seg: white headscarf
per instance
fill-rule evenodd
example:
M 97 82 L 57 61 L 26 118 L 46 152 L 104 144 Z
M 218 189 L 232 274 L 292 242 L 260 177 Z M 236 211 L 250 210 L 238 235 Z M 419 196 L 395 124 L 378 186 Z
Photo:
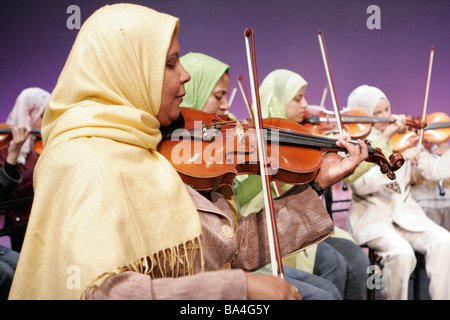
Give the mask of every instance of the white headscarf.
M 349 96 L 347 103 L 347 107 L 351 109 L 360 107 L 366 109 L 371 117 L 377 104 L 380 99 L 385 98 L 389 104 L 389 101 L 386 96 L 379 88 L 372 86 L 365 85 L 361 85 L 352 91 Z
M 17 98 L 14 106 L 7 119 L 7 124 L 18 126 L 25 126 L 32 127 L 37 120 L 43 115 L 46 106 L 50 97 L 50 93 L 40 88 L 32 87 L 23 90 Z M 23 165 L 26 161 L 26 157 L 33 147 L 33 141 L 34 137 L 30 135 L 25 142 L 21 149 L 17 162 Z

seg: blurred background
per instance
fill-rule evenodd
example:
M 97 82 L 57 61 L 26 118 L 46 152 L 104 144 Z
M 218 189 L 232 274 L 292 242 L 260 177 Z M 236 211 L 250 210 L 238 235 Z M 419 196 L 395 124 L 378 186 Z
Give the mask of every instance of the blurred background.
M 307 99 L 310 105 L 319 105 L 327 82 L 317 35 L 319 30 L 323 31 L 338 102 L 341 109 L 346 106 L 348 94 L 360 84 L 374 85 L 383 90 L 390 100 L 393 113 L 404 113 L 415 117 L 421 115 L 424 99 L 430 49 L 434 45 L 435 51 L 428 101 L 428 113 L 439 111 L 448 112 L 450 104 L 449 92 L 450 58 L 450 1 L 445 0 L 269 0 L 155 0 L 151 1 L 131 1 L 180 18 L 180 29 L 179 38 L 182 55 L 191 51 L 206 53 L 230 65 L 230 90 L 237 85 L 237 77 L 242 75 L 249 87 L 244 37 L 244 30 L 251 27 L 254 31 L 259 84 L 270 71 L 279 68 L 285 68 L 300 73 L 308 82 Z M 4 123 L 18 95 L 24 88 L 36 86 L 52 92 L 79 30 L 69 29 L 66 24 L 74 12 L 67 10 L 70 5 L 77 5 L 82 23 L 96 10 L 104 5 L 122 1 L 80 0 L 0 0 L 0 117 Z M 241 94 L 238 90 L 230 110 L 240 118 L 246 118 L 248 114 Z M 379 19 L 375 20 L 374 11 L 366 11 L 373 4 L 379 8 Z M 329 89 L 325 102 L 327 109 L 333 108 Z M 367 22 L 379 24 L 379 29 L 368 29 Z

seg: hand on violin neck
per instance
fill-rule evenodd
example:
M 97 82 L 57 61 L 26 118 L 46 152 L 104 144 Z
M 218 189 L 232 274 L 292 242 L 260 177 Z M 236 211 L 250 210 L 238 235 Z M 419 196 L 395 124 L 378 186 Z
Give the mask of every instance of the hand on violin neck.
M 391 119 L 390 123 L 386 127 L 383 133 L 383 135 L 385 138 L 386 142 L 389 142 L 394 135 L 405 130 L 406 122 L 406 116 L 404 115 L 391 115 L 390 119 Z
M 403 156 L 405 160 L 411 160 L 412 164 L 415 165 L 417 164 L 420 158 L 420 149 L 416 147 L 412 147 L 407 149 L 402 152 L 402 156 Z
M 357 144 L 354 144 L 348 141 L 346 137 L 341 137 L 337 139 L 336 144 L 340 147 L 347 149 L 347 155 L 343 157 L 335 152 L 327 152 L 324 156 L 321 168 L 315 180 L 323 189 L 327 188 L 340 181 L 352 174 L 358 165 L 369 157 L 368 148 L 366 144 L 361 140 L 358 139 Z
M 12 139 L 9 144 L 8 150 L 8 154 L 6 160 L 9 164 L 14 165 L 16 164 L 22 147 L 26 140 L 30 136 L 31 128 L 27 126 L 20 126 L 22 127 L 15 126 L 11 126 Z

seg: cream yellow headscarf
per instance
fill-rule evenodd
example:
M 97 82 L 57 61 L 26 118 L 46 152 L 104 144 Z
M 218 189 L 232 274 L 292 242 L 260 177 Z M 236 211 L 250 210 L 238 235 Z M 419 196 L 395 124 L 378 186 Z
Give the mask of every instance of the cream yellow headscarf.
M 200 253 L 201 226 L 198 214 L 186 189 L 174 168 L 156 149 L 161 137 L 156 116 L 159 112 L 167 53 L 173 33 L 178 31 L 178 19 L 138 5 L 118 4 L 99 9 L 85 22 L 79 33 L 46 109 L 42 126 L 44 149 L 36 166 L 34 179 L 35 197 L 24 243 L 10 295 L 14 299 L 79 299 L 87 286 L 95 286 L 107 275 L 130 270 L 152 275 L 155 270 L 165 276 L 179 276 L 192 273 L 195 254 Z M 162 266 L 163 259 L 168 265 Z
M 259 88 L 262 116 L 264 118 L 280 118 L 287 119 L 286 110 L 287 106 L 297 94 L 299 90 L 308 84 L 302 76 L 295 72 L 285 69 L 276 69 L 268 74 L 262 82 Z M 260 210 L 263 206 L 262 182 L 260 176 L 250 175 L 241 175 L 234 178 L 234 189 L 238 197 L 238 203 L 241 209 L 241 213 L 244 214 Z M 287 191 L 291 186 L 282 185 L 283 192 Z
M 295 97 L 299 90 L 308 84 L 304 78 L 298 74 L 292 71 L 284 69 L 276 69 L 267 75 L 262 82 L 259 88 L 262 116 L 264 118 L 280 118 L 287 119 L 286 112 L 286 108 L 290 101 Z

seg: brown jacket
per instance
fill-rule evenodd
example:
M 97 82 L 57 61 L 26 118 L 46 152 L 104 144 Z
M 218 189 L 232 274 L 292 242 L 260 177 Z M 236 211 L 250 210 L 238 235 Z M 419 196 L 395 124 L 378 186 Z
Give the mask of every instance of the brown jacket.
M 178 299 L 182 300 L 199 299 L 247 299 L 246 279 L 244 271 L 255 271 L 270 262 L 270 255 L 264 210 L 244 217 L 240 215 L 236 226 L 232 208 L 222 194 L 217 192 L 212 192 L 209 200 L 188 186 L 187 188 L 199 212 L 203 229 L 203 249 L 205 265 L 205 272 L 200 272 L 200 261 L 197 263 L 195 275 L 176 278 L 162 278 L 152 279 L 148 276 L 132 272 L 127 272 L 107 278 L 90 296 L 94 299 Z M 303 249 L 328 237 L 333 233 L 333 224 L 320 199 L 315 192 L 307 185 L 302 185 L 293 188 L 274 202 L 281 252 L 283 256 L 296 251 Z

